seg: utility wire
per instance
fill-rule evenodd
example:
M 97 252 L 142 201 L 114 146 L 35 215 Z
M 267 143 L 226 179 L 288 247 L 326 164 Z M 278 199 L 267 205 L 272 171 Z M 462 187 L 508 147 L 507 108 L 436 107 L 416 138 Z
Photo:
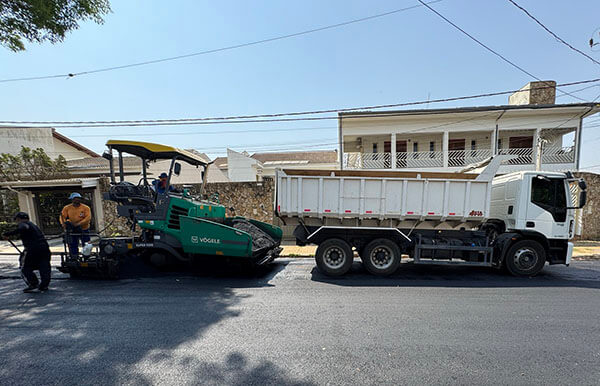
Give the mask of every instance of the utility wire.
M 182 59 L 197 56 L 232 50 L 245 47 L 291 38 L 358 23 L 384 17 L 421 7 L 421 5 L 416 5 L 407 7 L 352 20 L 289 34 L 228 46 L 215 49 L 207 50 L 181 55 L 115 66 L 102 68 L 86 71 L 62 74 L 32 77 L 5 79 L 0 80 L 0 83 L 37 80 L 59 78 L 71 78 L 77 76 L 85 75 L 147 65 Z M 443 0 L 433 0 L 429 4 L 437 3 Z
M 418 0 L 420 3 L 459 31 L 484 48 L 498 57 L 505 62 L 524 73 L 533 78 L 539 81 L 543 81 L 534 75 L 515 63 L 505 57 L 482 42 L 453 22 L 437 11 L 422 0 Z M 583 101 L 584 100 L 567 92 L 560 90 L 557 86 L 557 90 L 576 99 Z
M 539 20 L 523 7 L 515 2 L 514 0 L 507 0 L 511 3 L 516 7 L 522 11 L 530 18 L 533 20 L 547 32 L 551 35 L 557 40 L 572 50 L 582 55 L 596 64 L 600 66 L 600 61 L 598 61 L 589 55 L 578 49 L 573 46 L 560 37 L 546 26 Z
M 339 117 L 310 117 L 279 119 L 256 119 L 260 118 L 275 118 L 287 116 L 314 115 L 330 113 L 355 112 L 362 110 L 370 110 L 411 106 L 433 103 L 440 103 L 512 94 L 516 92 L 555 88 L 549 85 L 526 88 L 525 89 L 504 91 L 429 100 L 367 106 L 319 110 L 281 113 L 215 117 L 138 120 L 108 120 L 86 121 L 15 121 L 3 120 L 0 124 L 33 125 L 51 125 L 56 128 L 66 128 L 71 127 L 75 128 L 94 127 L 133 126 L 178 125 L 185 124 L 247 123 L 301 121 L 337 119 Z M 585 80 L 560 84 L 555 87 L 562 87 L 600 82 L 600 78 Z M 395 114 L 381 112 L 381 116 L 394 116 Z M 352 118 L 362 118 L 362 116 L 346 116 L 345 119 Z M 395 115 L 410 115 L 411 113 L 399 112 Z M 428 114 L 435 114 L 435 111 Z

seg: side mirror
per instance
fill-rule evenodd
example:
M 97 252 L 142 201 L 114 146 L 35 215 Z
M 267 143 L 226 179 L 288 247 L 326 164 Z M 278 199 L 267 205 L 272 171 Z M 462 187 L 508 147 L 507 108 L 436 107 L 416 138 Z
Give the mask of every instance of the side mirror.
M 175 163 L 174 168 L 174 174 L 178 176 L 180 175 L 181 171 L 181 164 L 177 163 Z
M 112 161 L 113 157 L 112 153 L 111 153 L 107 151 L 106 151 L 102 154 L 102 158 L 109 160 L 107 161 Z

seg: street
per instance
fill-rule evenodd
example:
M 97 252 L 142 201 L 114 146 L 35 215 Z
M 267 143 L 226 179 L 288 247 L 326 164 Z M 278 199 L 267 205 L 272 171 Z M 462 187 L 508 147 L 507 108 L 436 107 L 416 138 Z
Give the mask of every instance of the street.
M 515 278 L 493 270 L 456 267 L 423 267 L 405 263 L 393 277 L 383 278 L 367 275 L 357 260 L 349 276 L 333 279 L 319 274 L 310 258 L 281 259 L 257 275 L 225 274 L 217 270 L 196 275 L 177 273 L 112 281 L 72 280 L 55 270 L 50 292 L 43 294 L 24 294 L 16 266 L 3 256 L 0 283 L 0 376 L 3 384 L 225 384 L 229 385 L 392 384 L 598 384 L 600 377 L 600 261 L 576 261 L 570 266 L 548 266 L 537 278 Z

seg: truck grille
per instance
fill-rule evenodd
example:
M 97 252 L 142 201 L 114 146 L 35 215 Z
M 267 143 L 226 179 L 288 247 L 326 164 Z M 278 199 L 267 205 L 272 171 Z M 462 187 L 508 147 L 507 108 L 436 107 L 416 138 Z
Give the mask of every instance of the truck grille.
M 184 208 L 177 206 L 173 205 L 175 206 L 172 206 L 168 222 L 168 228 L 173 229 L 179 230 L 180 228 L 180 216 L 184 214 L 184 216 L 188 214 L 188 210 Z

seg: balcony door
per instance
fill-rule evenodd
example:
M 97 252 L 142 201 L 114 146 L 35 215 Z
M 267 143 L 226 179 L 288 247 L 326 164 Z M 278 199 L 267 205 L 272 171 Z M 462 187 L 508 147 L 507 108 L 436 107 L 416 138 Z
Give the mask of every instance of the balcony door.
M 407 140 L 397 140 L 396 143 L 396 168 L 406 168 L 407 164 L 406 165 Z M 391 153 L 391 141 L 384 141 L 384 152 Z
M 465 163 L 465 139 L 450 139 L 448 143 L 448 148 L 449 152 L 448 157 L 448 166 L 463 166 Z
M 516 159 L 510 161 L 510 163 L 519 164 L 528 164 L 532 163 L 533 147 L 533 136 L 515 136 L 513 137 L 509 137 L 509 149 L 515 149 L 513 150 L 509 150 L 509 154 L 512 154 L 520 156 Z

